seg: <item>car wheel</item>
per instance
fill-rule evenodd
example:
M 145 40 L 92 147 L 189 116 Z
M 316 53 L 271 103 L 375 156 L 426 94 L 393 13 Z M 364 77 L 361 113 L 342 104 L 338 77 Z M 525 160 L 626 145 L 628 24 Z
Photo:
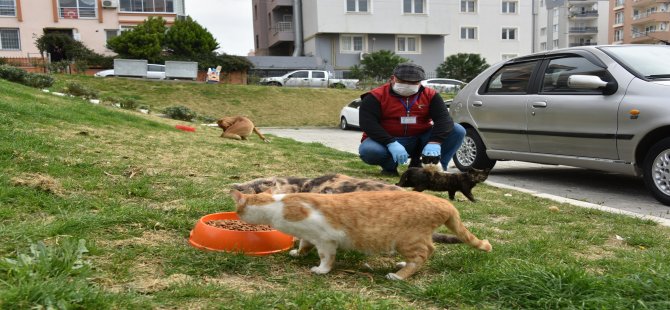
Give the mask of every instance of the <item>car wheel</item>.
M 459 170 L 466 171 L 473 168 L 480 169 L 492 169 L 496 162 L 497 161 L 489 159 L 486 153 L 486 149 L 484 143 L 474 128 L 468 128 L 462 144 L 454 157 L 454 163 Z
M 670 138 L 666 138 L 653 145 L 647 154 L 643 162 L 643 178 L 646 186 L 657 200 L 666 205 L 670 205 Z
M 345 117 L 341 117 L 340 126 L 340 127 L 342 130 L 346 130 L 350 128 L 350 126 L 349 126 L 347 121 Z
M 281 83 L 277 82 L 271 82 L 267 84 L 270 86 L 282 86 Z

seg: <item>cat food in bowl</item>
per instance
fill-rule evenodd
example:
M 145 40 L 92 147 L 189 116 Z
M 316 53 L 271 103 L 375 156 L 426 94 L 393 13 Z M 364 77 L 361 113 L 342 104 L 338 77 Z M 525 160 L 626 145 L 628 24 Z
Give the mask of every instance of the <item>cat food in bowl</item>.
M 252 225 L 241 221 L 235 212 L 221 212 L 207 215 L 198 220 L 190 235 L 189 242 L 194 247 L 207 250 L 234 252 L 240 252 L 250 255 L 266 255 L 281 252 L 290 249 L 293 245 L 293 236 L 285 234 L 270 227 L 265 225 Z

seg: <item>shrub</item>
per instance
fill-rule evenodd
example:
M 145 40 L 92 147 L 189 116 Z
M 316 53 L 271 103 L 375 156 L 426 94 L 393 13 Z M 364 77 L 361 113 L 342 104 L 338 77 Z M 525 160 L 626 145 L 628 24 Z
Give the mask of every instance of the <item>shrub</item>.
M 25 85 L 37 88 L 47 88 L 52 86 L 53 85 L 55 80 L 52 76 L 45 74 L 32 73 L 28 73 L 25 77 L 24 79 L 24 83 Z
M 118 100 L 118 102 L 121 108 L 126 109 L 133 110 L 139 107 L 139 103 L 136 99 L 128 97 L 123 97 Z
M 169 107 L 164 110 L 164 113 L 170 118 L 178 120 L 190 121 L 196 117 L 197 116 L 196 112 L 195 112 L 184 106 L 172 106 L 174 107 Z
M 98 97 L 98 92 L 85 86 L 75 82 L 70 82 L 66 84 L 64 91 L 64 92 L 71 95 L 76 96 L 80 96 L 89 99 Z
M 28 73 L 25 71 L 19 68 L 7 65 L 0 65 L 0 78 L 10 81 L 18 83 L 23 83 L 25 77 Z

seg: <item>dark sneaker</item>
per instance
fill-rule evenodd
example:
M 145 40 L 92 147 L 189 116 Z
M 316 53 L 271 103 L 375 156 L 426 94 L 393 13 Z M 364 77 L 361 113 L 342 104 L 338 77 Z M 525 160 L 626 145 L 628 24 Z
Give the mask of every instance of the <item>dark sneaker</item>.
M 399 176 L 399 174 L 397 170 L 388 171 L 386 170 L 381 170 L 381 175 L 384 176 Z

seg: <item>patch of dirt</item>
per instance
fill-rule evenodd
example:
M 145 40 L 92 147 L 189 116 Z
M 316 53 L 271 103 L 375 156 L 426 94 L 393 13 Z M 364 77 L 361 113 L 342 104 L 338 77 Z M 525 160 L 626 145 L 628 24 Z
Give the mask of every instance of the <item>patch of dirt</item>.
M 24 174 L 20 176 L 11 179 L 11 184 L 15 186 L 24 186 L 32 188 L 46 192 L 61 197 L 64 195 L 65 191 L 57 180 L 50 176 L 37 173 L 33 174 Z
M 176 233 L 163 230 L 147 230 L 142 233 L 142 236 L 138 237 L 133 237 L 128 239 L 116 240 L 99 240 L 98 243 L 100 246 L 109 247 L 120 247 L 130 245 L 155 246 L 169 244 L 174 244 L 181 243 L 182 237 Z

